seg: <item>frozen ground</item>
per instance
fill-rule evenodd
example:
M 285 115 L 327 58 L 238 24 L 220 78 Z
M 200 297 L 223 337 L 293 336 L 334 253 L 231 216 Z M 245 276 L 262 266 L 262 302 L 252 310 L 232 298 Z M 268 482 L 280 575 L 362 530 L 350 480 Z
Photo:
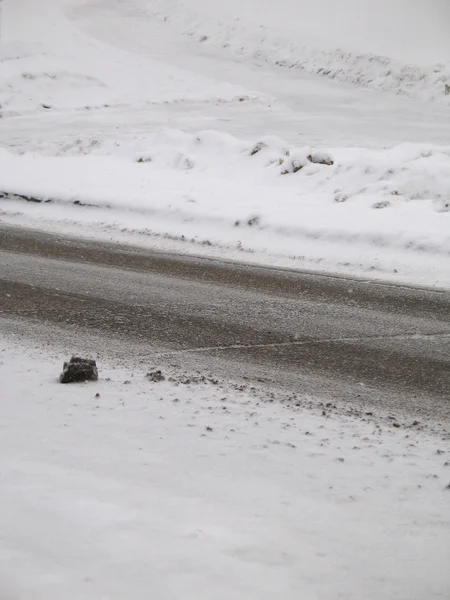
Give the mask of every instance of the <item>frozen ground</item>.
M 0 376 L 2 383 L 0 454 L 2 481 L 0 497 L 0 595 L 3 600 L 75 600 L 169 598 L 267 599 L 277 595 L 285 599 L 348 600 L 448 598 L 450 587 L 447 565 L 450 547 L 448 442 L 424 427 L 396 414 L 394 421 L 379 415 L 358 418 L 340 407 L 318 406 L 300 395 L 288 404 L 281 395 L 242 389 L 219 382 L 195 382 L 191 374 L 159 364 L 138 364 L 125 370 L 101 357 L 99 383 L 63 386 L 56 382 L 63 359 L 68 357 L 69 348 L 42 347 L 23 338 L 3 337 L 0 342 Z M 172 379 L 154 384 L 144 376 L 153 367 L 161 367 Z
M 0 154 L 0 191 L 9 194 L 1 199 L 0 217 L 7 222 L 210 255 L 257 262 L 346 273 L 448 287 L 450 183 L 449 179 L 450 95 L 445 95 L 449 58 L 448 38 L 442 28 L 449 11 L 444 2 L 415 2 L 413 12 L 404 1 L 381 8 L 370 2 L 358 11 L 354 0 L 346 0 L 345 11 L 336 11 L 335 3 L 317 4 L 287 1 L 274 12 L 272 2 L 248 3 L 238 11 L 238 3 L 170 0 L 83 1 L 69 0 L 7 0 L 2 3 L 1 144 L 7 149 Z M 332 157 L 334 165 L 311 165 L 305 158 L 315 151 Z M 54 201 L 39 205 L 27 203 L 16 194 Z M 423 52 L 418 57 L 415 30 L 420 20 Z M 248 156 L 261 139 L 268 144 L 257 155 Z M 306 162 L 305 169 L 289 173 Z

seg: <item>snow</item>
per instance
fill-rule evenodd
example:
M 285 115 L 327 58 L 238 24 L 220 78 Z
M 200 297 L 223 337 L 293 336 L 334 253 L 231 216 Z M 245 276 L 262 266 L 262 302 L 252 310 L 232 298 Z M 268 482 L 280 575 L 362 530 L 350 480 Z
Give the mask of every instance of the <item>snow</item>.
M 214 0 L 199 0 L 189 2 L 185 0 L 154 0 L 148 3 L 152 10 L 166 12 L 170 21 L 179 20 L 187 23 L 187 13 L 191 12 L 189 25 L 191 25 L 195 15 L 206 23 L 214 18 L 219 22 L 239 22 L 248 28 L 256 26 L 266 32 L 267 28 L 283 31 L 286 38 L 290 36 L 308 41 L 312 39 L 331 50 L 342 46 L 347 52 L 370 53 L 423 64 L 447 61 L 450 54 L 450 44 L 446 35 L 446 23 L 450 17 L 450 10 L 447 3 L 441 0 L 428 1 L 422 0 L 396 0 L 395 4 L 388 0 L 371 1 L 363 0 L 342 0 L 339 4 L 324 0 L 318 0 L 313 3 L 302 0 L 285 0 L 274 8 L 274 0 L 263 0 L 257 3 L 232 0 L 225 3 Z M 430 43 L 425 47 L 419 47 L 416 32 L 419 25 L 423 39 Z
M 293 148 L 282 140 L 268 136 L 256 142 L 246 142 L 214 131 L 186 134 L 180 131 L 170 131 L 120 142 L 77 143 L 65 146 L 60 157 L 2 153 L 2 192 L 11 195 L 3 199 L 1 210 L 4 218 L 38 219 L 42 228 L 48 223 L 70 233 L 70 223 L 98 237 L 99 230 L 119 241 L 127 233 L 140 242 L 139 234 L 148 239 L 171 238 L 173 247 L 197 253 L 214 248 L 218 255 L 227 256 L 232 253 L 241 259 L 368 275 L 445 287 L 450 283 L 448 269 L 450 253 L 450 146 L 404 145 L 387 150 L 364 150 L 357 148 L 316 149 L 311 147 Z M 40 204 L 25 202 L 18 194 L 44 201 Z
M 0 376 L 2 383 L 0 461 L 2 474 L 0 572 L 2 598 L 28 600 L 123 598 L 204 598 L 260 600 L 278 595 L 288 600 L 345 598 L 351 600 L 447 598 L 450 591 L 447 566 L 449 519 L 447 486 L 449 478 L 447 443 L 429 428 L 399 414 L 394 422 L 381 415 L 358 417 L 341 407 L 321 406 L 299 395 L 294 404 L 286 402 L 281 393 L 238 388 L 231 383 L 195 379 L 191 374 L 159 364 L 168 378 L 157 384 L 144 377 L 153 364 L 124 367 L 109 361 L 103 352 L 99 362 L 100 379 L 97 383 L 61 386 L 57 381 L 62 362 L 70 356 L 70 347 L 49 347 L 9 333 L 0 339 Z
M 449 177 L 450 95 L 445 96 L 449 59 L 449 42 L 443 26 L 449 9 L 442 1 L 397 3 L 309 2 L 286 0 L 274 8 L 274 1 L 227 2 L 164 0 L 83 1 L 79 0 L 7 0 L 2 3 L 0 173 L 0 218 L 7 223 L 198 254 L 297 268 L 306 268 L 448 288 L 450 182 Z M 315 152 L 333 159 L 334 165 L 310 164 Z M 53 201 L 37 205 L 24 202 L 23 195 Z M 250 150 L 263 141 L 265 148 L 252 156 Z M 416 44 L 419 21 L 422 44 Z
M 235 54 L 256 57 L 265 61 L 376 89 L 388 90 L 395 93 L 431 98 L 450 104 L 449 98 L 444 96 L 444 86 L 450 79 L 450 43 L 448 37 L 448 24 L 450 20 L 450 8 L 446 0 L 397 0 L 393 2 L 389 0 L 342 0 L 338 3 L 327 0 L 317 0 L 313 3 L 306 0 L 285 0 L 281 4 L 272 0 L 245 2 L 234 0 L 223 2 L 216 0 L 154 0 L 148 4 L 153 15 L 198 42 L 220 46 Z
M 70 20 L 64 17 L 64 11 L 74 3 L 66 1 L 48 0 L 37 4 L 28 0 L 20 0 L 16 2 L 3 2 L 2 78 L 1 99 L 3 116 L 12 116 L 38 110 L 46 112 L 45 106 L 66 109 L 124 106 L 139 97 L 143 99 L 151 97 L 153 101 L 160 99 L 168 101 L 192 99 L 204 100 L 210 97 L 227 99 L 235 97 L 242 90 L 226 83 L 220 85 L 201 76 L 194 78 L 176 68 L 147 57 L 131 56 L 127 53 L 96 41 L 82 34 Z M 146 78 L 141 73 L 148 73 Z

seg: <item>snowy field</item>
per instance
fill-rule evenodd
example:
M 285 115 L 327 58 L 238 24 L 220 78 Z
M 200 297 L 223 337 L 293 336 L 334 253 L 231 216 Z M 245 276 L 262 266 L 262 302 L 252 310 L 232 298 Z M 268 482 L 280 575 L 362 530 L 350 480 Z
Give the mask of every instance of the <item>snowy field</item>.
M 367 600 L 392 599 L 400 600 L 447 599 L 450 592 L 448 575 L 450 474 L 448 443 L 423 425 L 399 414 L 392 420 L 379 415 L 355 417 L 348 408 L 318 404 L 300 396 L 288 402 L 281 396 L 228 384 L 154 364 L 124 368 L 100 359 L 98 383 L 62 386 L 56 381 L 68 349 L 43 347 L 11 336 L 0 338 L 0 376 L 2 383 L 0 454 L 1 471 L 0 596 L 3 600 L 86 600 L 134 598 L 174 599 L 263 600 L 276 596 L 288 600 Z M 167 379 L 155 384 L 145 377 L 149 368 L 162 367 Z
M 0 170 L 0 218 L 6 222 L 69 233 L 238 260 L 359 275 L 443 287 L 450 286 L 450 95 L 444 93 L 449 83 L 450 42 L 444 26 L 450 15 L 446 2 L 404 2 L 364 3 L 348 0 L 343 4 L 286 1 L 274 11 L 272 2 L 219 2 L 168 0 L 77 1 L 73 0 L 5 0 L 2 4 Z M 423 43 L 419 52 L 415 33 L 419 23 Z M 27 202 L 24 196 L 44 203 Z

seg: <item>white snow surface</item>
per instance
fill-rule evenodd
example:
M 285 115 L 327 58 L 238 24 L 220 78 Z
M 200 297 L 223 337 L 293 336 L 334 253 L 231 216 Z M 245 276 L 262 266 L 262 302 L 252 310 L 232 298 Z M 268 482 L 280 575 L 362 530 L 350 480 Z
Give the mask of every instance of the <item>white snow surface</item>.
M 180 251 L 297 268 L 308 268 L 444 287 L 450 286 L 450 145 L 450 96 L 444 94 L 448 64 L 448 36 L 441 32 L 449 8 L 442 2 L 377 3 L 309 3 L 257 1 L 219 3 L 202 0 L 83 0 L 4 0 L 2 7 L 1 79 L 0 182 L 0 218 L 5 222 Z M 310 153 L 325 154 L 334 165 L 310 164 Z M 36 205 L 24 201 L 19 195 L 53 201 Z M 422 44 L 419 61 L 415 42 L 419 20 Z M 250 151 L 263 141 L 263 150 L 252 156 Z M 314 74 L 331 66 L 328 78 Z
M 399 600 L 446 599 L 449 594 L 448 562 L 450 529 L 448 448 L 439 436 L 399 416 L 397 428 L 390 419 L 358 418 L 337 407 L 318 406 L 299 396 L 297 406 L 283 402 L 281 397 L 243 390 L 218 382 L 187 381 L 187 374 L 179 373 L 157 384 L 144 377 L 151 364 L 124 369 L 100 360 L 100 379 L 97 383 L 62 385 L 56 381 L 65 352 L 9 336 L 0 338 L 0 376 L 2 383 L 0 418 L 1 511 L 0 546 L 0 595 L 3 600 L 30 600 L 169 599 L 265 600 L 276 596 L 288 600 L 376 600 L 393 597 Z

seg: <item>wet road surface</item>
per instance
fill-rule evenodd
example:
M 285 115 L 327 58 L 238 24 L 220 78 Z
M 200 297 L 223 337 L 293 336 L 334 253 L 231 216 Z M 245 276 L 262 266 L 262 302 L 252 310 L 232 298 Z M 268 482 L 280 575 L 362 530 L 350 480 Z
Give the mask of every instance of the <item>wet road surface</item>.
M 92 336 L 104 340 L 101 348 L 126 348 L 126 352 L 152 360 L 173 360 L 197 368 L 207 367 L 221 374 L 264 380 L 302 393 L 382 406 L 388 410 L 401 408 L 413 414 L 427 415 L 442 421 L 450 420 L 450 295 L 449 291 L 418 289 L 316 274 L 262 268 L 49 235 L 24 229 L 0 227 L 0 318 L 22 323 L 25 331 L 33 325 L 60 327 L 69 340 Z

